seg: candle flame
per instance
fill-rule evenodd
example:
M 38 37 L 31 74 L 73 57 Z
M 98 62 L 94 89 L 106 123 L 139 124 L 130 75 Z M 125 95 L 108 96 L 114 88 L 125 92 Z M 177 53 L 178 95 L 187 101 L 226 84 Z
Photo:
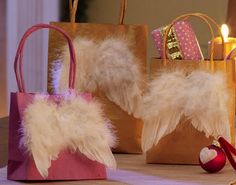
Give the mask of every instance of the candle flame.
M 223 36 L 225 42 L 228 41 L 229 29 L 227 25 L 226 24 L 222 24 L 221 28 L 221 32 Z

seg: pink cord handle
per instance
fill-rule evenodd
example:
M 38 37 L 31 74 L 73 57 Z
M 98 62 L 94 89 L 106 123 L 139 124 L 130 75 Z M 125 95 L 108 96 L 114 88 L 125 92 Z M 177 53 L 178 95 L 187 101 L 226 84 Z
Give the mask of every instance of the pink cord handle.
M 62 29 L 58 27 L 52 25 L 46 24 L 36 24 L 28 29 L 24 34 L 21 39 L 16 53 L 14 64 L 14 70 L 19 91 L 21 92 L 25 92 L 25 85 L 23 75 L 22 66 L 22 62 L 24 46 L 25 43 L 27 38 L 34 32 L 41 29 L 48 28 L 55 30 L 61 33 L 66 39 L 68 43 L 70 55 L 70 60 L 69 79 L 69 89 L 74 89 L 75 85 L 76 66 L 76 62 L 75 51 L 72 41 L 69 35 Z

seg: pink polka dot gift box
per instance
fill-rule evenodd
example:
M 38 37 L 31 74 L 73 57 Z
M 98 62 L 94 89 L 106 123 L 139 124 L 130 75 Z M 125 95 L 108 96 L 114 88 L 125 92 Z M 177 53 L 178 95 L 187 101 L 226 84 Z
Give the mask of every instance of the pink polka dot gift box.
M 198 41 L 191 25 L 189 21 L 183 20 L 184 21 L 179 21 L 174 24 L 173 27 L 168 35 L 167 40 L 167 44 L 168 58 L 171 60 L 179 59 L 190 60 L 203 60 L 204 58 L 200 49 Z M 156 29 L 151 32 L 152 36 L 154 40 L 159 56 L 162 58 L 163 45 L 163 40 L 165 32 L 168 26 L 164 26 Z

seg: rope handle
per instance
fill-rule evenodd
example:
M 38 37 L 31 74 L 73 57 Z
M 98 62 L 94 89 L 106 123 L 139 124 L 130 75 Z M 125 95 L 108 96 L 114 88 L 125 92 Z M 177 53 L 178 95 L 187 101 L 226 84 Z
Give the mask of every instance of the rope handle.
M 234 59 L 236 56 L 236 48 L 235 48 L 226 56 L 225 60 L 227 60 Z
M 78 1 L 80 0 L 69 0 L 70 17 L 70 21 L 71 23 L 75 23 L 77 9 L 78 7 Z M 127 0 L 120 0 L 120 7 L 119 20 L 118 20 L 121 25 L 124 23 L 124 19 L 127 6 Z
M 55 30 L 59 32 L 64 36 L 68 43 L 70 56 L 70 60 L 69 77 L 69 86 L 67 86 L 71 89 L 74 89 L 75 85 L 76 66 L 76 62 L 75 51 L 72 41 L 68 34 L 62 29 L 58 27 L 52 25 L 46 24 L 37 24 L 26 30 L 19 43 L 15 58 L 14 63 L 14 70 L 18 87 L 20 93 L 21 92 L 25 92 L 25 85 L 23 76 L 22 63 L 24 46 L 27 38 L 34 32 L 38 30 L 47 28 Z
M 208 16 L 204 14 L 200 13 L 188 13 L 190 14 L 185 14 L 178 17 L 173 20 L 168 26 L 165 32 L 165 34 L 163 40 L 163 62 L 165 66 L 167 63 L 167 55 L 166 57 L 167 51 L 167 45 L 168 35 L 171 29 L 177 21 L 189 19 L 187 18 L 191 17 L 195 17 L 199 18 L 207 24 L 211 34 L 211 44 L 210 57 L 210 61 L 213 62 L 214 46 L 214 32 L 211 24 L 212 24 L 216 27 L 219 32 L 223 42 L 222 46 L 222 54 L 224 54 L 225 48 L 224 50 L 225 46 L 223 45 L 225 45 L 223 36 L 220 30 L 220 26 L 217 24 L 215 20 Z
M 78 4 L 78 0 L 74 0 L 72 3 L 72 0 L 69 0 L 69 4 L 70 16 L 70 22 L 74 23 L 75 21 L 76 15 Z
M 232 154 L 236 156 L 236 149 L 226 140 L 222 137 L 220 137 L 219 136 L 218 141 L 225 152 L 226 155 L 230 163 L 235 170 L 236 170 L 236 163 L 233 156 L 232 155 Z

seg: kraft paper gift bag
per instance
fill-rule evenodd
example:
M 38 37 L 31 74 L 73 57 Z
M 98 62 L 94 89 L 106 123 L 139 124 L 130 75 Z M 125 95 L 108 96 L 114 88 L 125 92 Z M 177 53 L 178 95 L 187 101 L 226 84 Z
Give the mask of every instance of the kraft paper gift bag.
M 232 61 L 236 62 L 236 49 L 233 49 L 228 55 L 226 59 L 229 60 L 234 60 Z M 234 65 L 234 74 L 235 76 L 236 69 L 236 65 Z M 214 53 L 214 58 L 216 54 L 217 53 Z M 235 109 L 236 111 L 236 106 Z M 235 91 L 235 93 L 236 93 L 236 92 Z M 236 101 L 236 100 L 235 99 L 235 101 Z
M 65 31 L 58 27 L 46 24 L 37 24 L 28 29 L 23 36 L 18 47 L 15 59 L 14 68 L 19 91 L 11 94 L 9 130 L 8 165 L 7 178 L 11 180 L 61 180 L 106 179 L 106 170 L 105 166 L 115 167 L 116 163 L 110 148 L 114 143 L 114 136 L 111 131 L 106 119 L 103 117 L 101 107 L 99 103 L 93 100 L 91 94 L 87 93 L 77 92 L 74 90 L 76 69 L 76 62 L 74 46 L 70 38 Z M 31 33 L 44 28 L 50 28 L 59 32 L 65 37 L 68 43 L 70 56 L 69 87 L 66 92 L 59 94 L 27 93 L 25 90 L 22 67 L 22 61 L 24 45 L 27 38 Z
M 78 70 L 79 72 L 77 76 L 76 89 L 85 90 L 90 92 L 104 104 L 105 112 L 106 116 L 111 120 L 118 138 L 118 144 L 112 151 L 122 153 L 142 153 L 141 146 L 141 135 L 143 123 L 138 112 L 139 104 L 145 84 L 146 51 L 147 47 L 147 28 L 143 25 L 127 25 L 123 23 L 126 7 L 126 0 L 121 0 L 121 8 L 118 24 L 75 23 L 75 15 L 77 7 L 77 1 L 71 2 L 71 22 L 54 22 L 50 23 L 66 30 L 73 39 L 77 51 L 78 61 Z M 60 90 L 65 88 L 65 81 L 68 77 L 68 52 L 57 52 L 66 44 L 59 37 L 58 33 L 51 31 L 49 35 L 49 75 L 48 88 L 50 92 Z M 63 57 L 65 62 L 60 61 Z M 56 76 L 60 73 L 60 78 Z
M 151 76 L 153 80 L 150 84 L 148 92 L 144 96 L 143 114 L 144 124 L 142 142 L 143 150 L 147 151 L 146 156 L 147 163 L 182 164 L 199 164 L 198 159 L 199 153 L 202 148 L 209 145 L 217 135 L 222 135 L 228 139 L 234 146 L 235 138 L 235 130 L 234 126 L 235 110 L 235 77 L 234 68 L 235 64 L 233 60 L 221 60 L 217 61 L 213 60 L 213 46 L 211 49 L 210 60 L 171 60 L 167 59 L 167 36 L 171 28 L 175 22 L 192 17 L 197 17 L 202 19 L 209 27 L 212 34 L 214 33 L 210 23 L 213 23 L 219 30 L 219 27 L 213 19 L 203 14 L 197 13 L 183 15 L 175 19 L 168 27 L 165 33 L 163 48 L 163 59 L 152 58 L 150 62 Z M 214 39 L 214 35 L 212 35 L 212 40 Z

